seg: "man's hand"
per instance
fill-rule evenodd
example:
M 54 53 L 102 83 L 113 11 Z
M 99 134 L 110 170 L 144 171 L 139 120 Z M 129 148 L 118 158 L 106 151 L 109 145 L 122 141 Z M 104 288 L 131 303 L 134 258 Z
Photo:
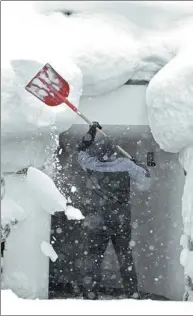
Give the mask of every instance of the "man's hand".
M 90 130 L 86 133 L 87 134 L 83 136 L 82 141 L 79 145 L 78 148 L 79 151 L 84 151 L 88 148 L 90 147 L 90 146 L 93 142 L 96 136 L 97 128 L 102 129 L 102 128 L 98 122 L 92 122 L 92 124 L 89 129 Z
M 91 126 L 90 127 L 88 133 L 92 136 L 90 137 L 95 138 L 97 130 L 97 128 L 100 129 L 102 129 L 101 125 L 97 122 L 93 121 Z
M 130 160 L 134 162 L 136 165 L 137 161 L 133 156 Z

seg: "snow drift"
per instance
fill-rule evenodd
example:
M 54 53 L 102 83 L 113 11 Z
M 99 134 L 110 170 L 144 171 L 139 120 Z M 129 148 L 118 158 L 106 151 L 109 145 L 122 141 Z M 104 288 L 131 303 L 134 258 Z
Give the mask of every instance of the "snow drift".
M 193 143 L 193 102 L 192 98 L 193 94 L 193 62 L 192 58 L 193 54 L 193 49 L 187 50 L 181 52 L 156 74 L 149 84 L 147 91 L 148 118 L 150 127 L 155 139 L 163 150 L 171 152 L 178 152 L 182 149 L 189 146 Z

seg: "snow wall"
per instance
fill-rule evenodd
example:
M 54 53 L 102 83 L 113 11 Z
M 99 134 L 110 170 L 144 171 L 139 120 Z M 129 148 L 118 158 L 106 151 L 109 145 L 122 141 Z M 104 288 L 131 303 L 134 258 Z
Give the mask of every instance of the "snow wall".
M 141 157 L 144 161 L 143 153 L 149 151 L 154 150 L 157 165 L 154 171 L 156 178 L 152 193 L 154 197 L 145 212 L 143 204 L 137 204 L 138 196 L 134 196 L 132 201 L 133 209 L 137 209 L 132 220 L 140 222 L 139 229 L 133 232 L 136 245 L 134 252 L 136 259 L 140 285 L 143 290 L 166 296 L 174 300 L 181 300 L 184 292 L 184 283 L 183 270 L 180 265 L 179 258 L 181 249 L 180 244 L 180 237 L 182 233 L 181 199 L 184 182 L 184 176 L 178 161 L 177 155 L 166 153 L 160 150 L 155 142 L 152 143 L 152 136 L 149 130 L 148 124 L 147 111 L 145 103 L 146 86 L 125 85 L 116 90 L 98 97 L 82 97 L 80 101 L 80 109 L 91 119 L 98 120 L 103 125 L 133 125 L 128 135 L 130 140 L 138 141 L 142 138 Z M 33 210 L 24 222 L 19 223 L 17 227 L 13 230 L 8 240 L 4 264 L 4 287 L 13 289 L 19 296 L 29 298 L 48 298 L 49 269 L 49 259 L 41 253 L 40 245 L 42 241 L 49 241 L 50 235 L 50 225 L 51 215 L 40 208 L 34 197 L 30 195 L 25 183 L 25 177 L 18 175 L 6 177 L 7 190 L 12 197 L 21 203 L 23 208 Z M 141 248 L 146 248 L 146 255 L 138 257 Z M 143 223 L 153 217 L 153 222 L 150 226 Z M 147 197 L 145 193 L 139 198 L 145 203 Z M 152 253 L 149 248 L 152 244 L 157 253 Z M 150 273 L 143 268 L 151 265 Z M 84 123 L 77 118 L 75 124 Z M 24 193 L 26 199 L 21 199 Z M 152 226 L 154 234 L 150 232 Z M 164 223 L 161 229 L 160 223 Z M 148 219 L 148 208 L 150 212 Z M 143 241 L 145 235 L 147 240 Z

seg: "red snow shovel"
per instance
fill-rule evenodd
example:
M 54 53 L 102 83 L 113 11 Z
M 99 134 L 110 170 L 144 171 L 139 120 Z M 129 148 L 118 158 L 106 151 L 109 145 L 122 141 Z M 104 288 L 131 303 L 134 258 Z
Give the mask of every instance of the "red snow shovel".
M 49 106 L 57 106 L 63 103 L 67 105 L 75 112 L 84 120 L 90 125 L 92 125 L 92 122 L 79 111 L 67 98 L 70 92 L 70 88 L 68 82 L 63 79 L 49 64 L 46 64 L 26 86 L 25 89 L 43 102 Z M 124 154 L 124 155 L 130 159 L 132 158 L 127 152 L 118 145 L 117 146 L 118 150 Z M 97 131 L 101 133 L 103 136 L 107 137 L 107 135 L 101 130 L 97 128 Z

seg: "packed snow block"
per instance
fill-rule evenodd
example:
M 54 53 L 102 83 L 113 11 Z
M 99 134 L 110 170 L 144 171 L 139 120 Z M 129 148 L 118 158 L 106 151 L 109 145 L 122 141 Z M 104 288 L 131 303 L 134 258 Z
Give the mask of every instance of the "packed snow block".
M 42 241 L 50 242 L 50 227 L 51 215 L 43 210 L 41 206 L 31 193 L 26 182 L 26 177 L 23 175 L 11 175 L 5 177 L 6 187 L 10 197 L 12 199 L 22 207 L 26 215 L 25 220 L 18 219 L 18 223 L 11 229 L 11 233 L 6 241 L 6 245 L 4 255 L 4 263 L 2 281 L 3 288 L 13 290 L 19 297 L 35 299 L 36 298 L 47 298 L 48 294 L 49 259 L 41 252 L 40 246 Z
M 66 199 L 59 191 L 55 185 L 51 178 L 41 171 L 35 168 L 31 167 L 30 166 L 27 173 L 27 177 L 26 181 L 29 188 L 32 192 L 32 194 L 44 210 L 50 214 L 55 214 L 53 213 L 58 212 L 62 211 L 65 212 L 66 208 Z
M 23 208 L 21 206 L 8 196 L 6 195 L 1 202 L 1 225 L 4 226 L 11 223 L 11 222 L 20 221 L 24 220 L 25 219 L 27 215 Z
M 50 258 L 51 261 L 54 262 L 57 260 L 58 256 L 53 247 L 50 243 L 43 241 L 41 244 L 41 250 L 44 255 Z
M 192 50 L 188 47 L 182 51 L 171 61 L 157 73 L 151 81 L 147 89 L 146 99 L 147 101 L 149 124 L 153 135 L 156 141 L 163 150 L 175 153 L 179 152 L 182 149 L 192 144 L 193 140 L 193 104 L 192 100 L 193 92 L 193 69 Z

